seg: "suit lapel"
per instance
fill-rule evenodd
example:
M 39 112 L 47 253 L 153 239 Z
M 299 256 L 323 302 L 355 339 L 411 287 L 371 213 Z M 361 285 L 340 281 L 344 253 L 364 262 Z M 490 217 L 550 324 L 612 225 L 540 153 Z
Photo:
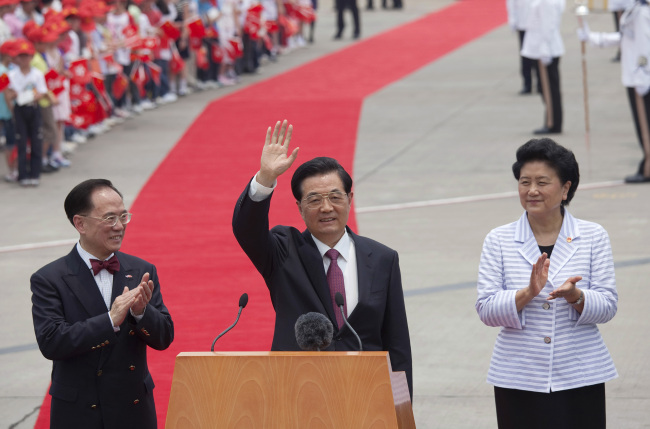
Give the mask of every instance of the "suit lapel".
M 337 330 L 337 325 L 334 311 L 334 307 L 330 297 L 330 292 L 326 277 L 322 258 L 313 240 L 309 231 L 304 231 L 302 235 L 304 240 L 300 244 L 298 250 L 299 256 L 312 285 L 328 315 L 333 324 L 335 330 Z
M 358 303 L 367 302 L 369 298 L 374 276 L 374 264 L 372 258 L 372 250 L 366 244 L 366 243 L 350 230 L 348 228 L 348 232 L 355 245 L 355 253 L 357 261 L 357 271 L 358 293 Z M 353 311 L 348 318 L 352 318 L 355 312 Z
M 576 220 L 565 209 L 565 213 L 560 233 L 554 246 L 549 271 L 549 280 L 553 280 L 559 272 L 571 258 L 579 248 L 580 244 L 579 235 L 579 229 Z
M 571 258 L 579 248 L 579 229 L 576 220 L 566 209 L 561 229 L 553 249 L 548 278 L 551 282 L 559 272 Z M 515 236 L 514 241 L 521 243 L 518 252 L 532 265 L 535 264 L 541 254 L 525 212 L 516 225 Z
M 531 265 L 531 266 L 535 264 L 541 254 L 540 250 L 528 221 L 526 213 L 525 212 L 516 224 L 514 241 L 520 243 L 518 251 Z
M 139 286 L 140 278 L 137 278 L 138 272 L 124 260 L 123 256 L 120 252 L 116 252 L 116 255 L 120 263 L 120 270 L 114 273 L 113 276 L 112 295 L 110 301 L 112 306 L 114 301 L 122 292 L 125 286 L 129 287 L 129 290 Z
M 90 271 L 75 248 L 66 256 L 66 263 L 68 267 L 68 274 L 63 276 L 63 280 L 79 300 L 82 305 L 89 315 L 94 316 L 107 312 L 108 310 L 94 279 Z

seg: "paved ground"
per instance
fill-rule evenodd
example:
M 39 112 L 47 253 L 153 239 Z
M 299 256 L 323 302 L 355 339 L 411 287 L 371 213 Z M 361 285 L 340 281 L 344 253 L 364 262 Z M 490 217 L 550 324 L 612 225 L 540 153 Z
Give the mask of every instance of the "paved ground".
M 371 96 L 364 102 L 354 169 L 356 205 L 359 231 L 399 250 L 414 353 L 415 392 L 414 411 L 419 428 L 495 428 L 496 424 L 491 386 L 484 383 L 496 330 L 482 325 L 474 310 L 476 275 L 482 240 L 491 228 L 515 220 L 521 213 L 510 168 L 516 148 L 532 137 L 530 131 L 541 126 L 543 110 L 539 96 L 516 96 L 521 84 L 518 72 L 516 37 L 506 25 Z M 565 115 L 565 132 L 555 140 L 574 150 L 582 168 L 581 185 L 569 209 L 574 215 L 603 224 L 612 240 L 620 298 L 618 316 L 601 329 L 621 377 L 607 384 L 609 427 L 620 429 L 650 427 L 650 370 L 645 363 L 650 347 L 642 327 L 648 325 L 642 291 L 649 279 L 650 253 L 647 246 L 650 204 L 650 186 L 624 186 L 620 179 L 634 171 L 640 156 L 624 91 L 620 85 L 620 65 L 609 62 L 614 51 L 590 49 L 588 55 L 592 133 L 589 151 L 585 145 L 581 67 L 574 17 L 566 11 L 563 30 L 567 53 L 560 62 Z M 0 415 L 0 427 L 31 428 L 48 383 L 50 365 L 36 349 L 30 314 L 29 275 L 38 268 L 67 251 L 76 235 L 63 215 L 62 200 L 75 183 L 89 177 L 121 175 L 127 207 L 133 201 L 144 182 L 206 103 L 229 92 L 223 89 L 196 94 L 130 121 L 80 148 L 74 155 L 72 169 L 45 177 L 40 188 L 27 190 L 0 183 L 2 231 L 0 238 Z M 326 54 L 352 41 L 332 42 L 334 16 L 327 0 L 321 3 L 316 45 L 284 56 L 278 63 L 265 66 L 262 74 L 243 79 L 248 84 Z M 453 0 L 408 0 L 402 12 L 363 12 L 364 38 L 448 4 Z M 590 15 L 591 28 L 609 31 L 613 26 L 609 13 Z M 391 205 L 421 202 L 421 208 Z M 23 251 L 19 246 L 37 244 Z

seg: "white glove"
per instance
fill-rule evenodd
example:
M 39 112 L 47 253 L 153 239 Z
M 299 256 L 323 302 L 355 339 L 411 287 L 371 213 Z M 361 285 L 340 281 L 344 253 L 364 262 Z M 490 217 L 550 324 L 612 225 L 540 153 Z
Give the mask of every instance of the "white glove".
M 552 57 L 541 57 L 540 60 L 544 66 L 547 66 L 552 63 Z
M 588 42 L 590 39 L 590 33 L 588 28 L 579 28 L 577 29 L 577 33 L 578 39 L 582 42 Z
M 650 92 L 650 85 L 646 85 L 642 86 L 636 86 L 635 89 L 638 94 L 642 97 L 643 97 Z

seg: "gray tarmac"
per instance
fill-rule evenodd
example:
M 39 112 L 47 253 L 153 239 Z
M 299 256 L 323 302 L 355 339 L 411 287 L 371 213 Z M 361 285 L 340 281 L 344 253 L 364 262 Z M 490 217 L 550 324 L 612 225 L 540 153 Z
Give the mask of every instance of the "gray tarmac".
M 497 329 L 483 326 L 474 309 L 476 276 L 483 238 L 492 228 L 516 220 L 522 213 L 510 167 L 517 147 L 533 137 L 531 131 L 541 126 L 544 110 L 539 95 L 521 96 L 516 34 L 504 25 L 368 97 L 363 104 L 354 168 L 356 210 L 359 233 L 381 241 L 399 251 L 414 358 L 414 413 L 418 428 L 496 428 L 492 387 L 484 382 Z M 49 382 L 50 364 L 36 348 L 31 318 L 29 276 L 37 269 L 68 251 L 76 237 L 61 208 L 64 197 L 75 184 L 89 177 L 109 177 L 119 182 L 128 208 L 152 172 L 209 101 L 353 43 L 349 28 L 342 41 L 333 41 L 335 17 L 329 1 L 320 3 L 315 45 L 282 56 L 277 63 L 264 64 L 261 74 L 245 76 L 239 87 L 199 92 L 130 120 L 80 146 L 74 154 L 72 168 L 44 177 L 40 187 L 31 190 L 0 182 L 0 294 L 0 428 L 32 428 Z M 615 51 L 587 47 L 591 139 L 588 148 L 585 137 L 580 45 L 575 35 L 576 19 L 569 8 L 563 19 L 563 36 L 567 51 L 560 64 L 564 113 L 564 133 L 553 138 L 574 151 L 582 169 L 581 184 L 569 208 L 574 216 L 600 223 L 609 231 L 615 260 L 619 300 L 618 316 L 600 328 L 620 375 L 606 385 L 608 426 L 617 429 L 650 428 L 650 368 L 646 364 L 650 343 L 642 330 L 649 325 L 642 287 L 647 287 L 650 270 L 650 251 L 647 244 L 650 221 L 650 185 L 623 185 L 622 178 L 635 170 L 641 157 L 625 93 L 620 83 L 620 65 L 610 61 Z M 362 11 L 362 36 L 366 38 L 450 4 L 452 0 L 406 0 L 404 11 Z M 595 11 L 588 17 L 592 30 L 613 31 L 611 14 Z

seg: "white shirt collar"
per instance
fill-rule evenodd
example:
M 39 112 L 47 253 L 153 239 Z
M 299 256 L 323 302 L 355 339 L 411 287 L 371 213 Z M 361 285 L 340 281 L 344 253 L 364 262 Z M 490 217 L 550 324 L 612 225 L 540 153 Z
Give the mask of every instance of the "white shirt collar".
M 91 265 L 90 259 L 99 259 L 97 260 L 101 259 L 91 254 L 81 247 L 80 242 L 77 242 L 76 248 L 83 261 L 84 261 L 88 268 L 91 269 L 92 267 L 92 263 Z M 111 253 L 107 259 L 108 259 L 114 255 L 114 253 Z
M 351 239 L 346 229 L 343 235 L 336 244 L 333 248 L 338 251 L 345 261 L 349 261 L 350 243 Z M 322 242 L 312 235 L 312 237 L 322 257 L 324 257 L 326 252 L 331 248 Z

